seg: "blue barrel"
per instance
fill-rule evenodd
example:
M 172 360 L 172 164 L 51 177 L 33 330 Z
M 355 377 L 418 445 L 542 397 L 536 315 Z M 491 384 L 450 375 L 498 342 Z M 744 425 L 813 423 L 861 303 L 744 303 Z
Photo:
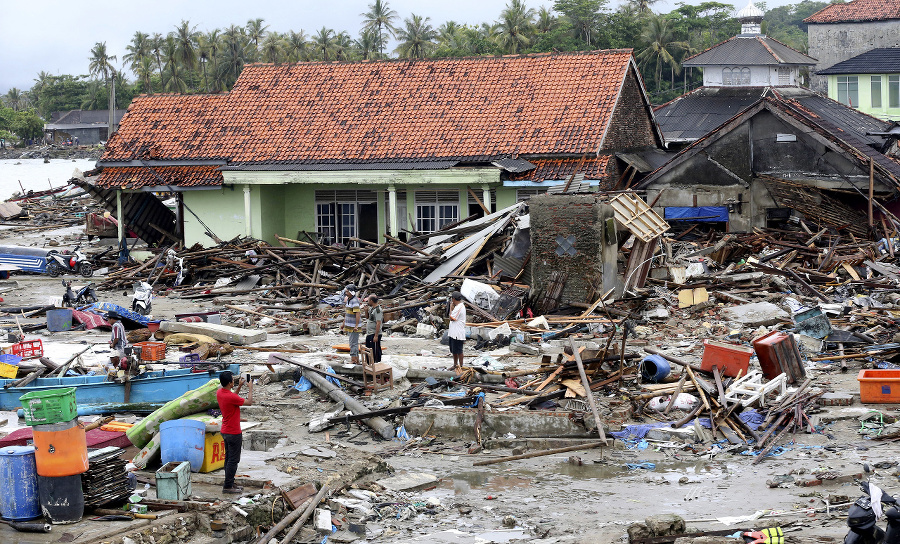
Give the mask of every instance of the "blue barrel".
M 42 516 L 38 490 L 35 457 L 35 448 L 31 446 L 11 446 L 0 449 L 0 517 L 6 520 L 17 521 L 34 519 Z
M 38 483 L 40 503 L 44 515 L 54 524 L 67 524 L 80 522 L 83 516 L 85 503 L 83 492 L 81 474 L 72 476 L 58 477 L 48 477 L 38 476 Z
M 58 332 L 67 331 L 72 328 L 73 313 L 71 309 L 55 309 L 46 311 L 47 323 L 47 329 L 51 332 Z
M 166 421 L 160 425 L 160 436 L 161 457 L 163 465 L 173 462 L 190 462 L 192 472 L 199 472 L 204 460 L 204 451 L 206 423 L 201 421 L 186 419 Z
M 666 359 L 659 355 L 653 354 L 642 359 L 641 364 L 641 370 L 643 381 L 657 383 L 663 380 L 670 374 L 671 370 L 670 364 Z

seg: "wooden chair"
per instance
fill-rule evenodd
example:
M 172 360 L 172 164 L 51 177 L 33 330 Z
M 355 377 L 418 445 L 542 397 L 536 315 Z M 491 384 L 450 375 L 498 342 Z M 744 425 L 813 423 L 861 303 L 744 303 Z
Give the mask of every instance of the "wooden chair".
M 371 349 L 361 346 L 359 347 L 360 356 L 361 367 L 362 365 L 364 387 L 367 395 L 383 390 L 393 388 L 392 367 L 385 363 L 374 363 L 374 355 Z

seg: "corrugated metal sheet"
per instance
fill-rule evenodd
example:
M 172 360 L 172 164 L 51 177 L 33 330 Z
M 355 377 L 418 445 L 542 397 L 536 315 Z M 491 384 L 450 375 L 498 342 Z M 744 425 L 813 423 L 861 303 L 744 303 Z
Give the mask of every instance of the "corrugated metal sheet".
M 704 66 L 721 66 L 788 65 L 811 66 L 816 64 L 817 60 L 791 48 L 784 44 L 766 36 L 754 35 L 734 37 L 692 57 L 686 60 L 682 64 L 689 67 Z

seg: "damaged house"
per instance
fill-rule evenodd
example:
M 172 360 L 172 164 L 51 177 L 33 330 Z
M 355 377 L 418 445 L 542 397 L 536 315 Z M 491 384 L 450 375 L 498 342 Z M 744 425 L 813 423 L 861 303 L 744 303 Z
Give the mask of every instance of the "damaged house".
M 135 98 L 98 164 L 103 170 L 97 181 L 98 188 L 124 193 L 170 191 L 178 194 L 179 221 L 187 245 L 246 235 L 273 242 L 276 235 L 303 237 L 315 232 L 322 243 L 384 242 L 384 234 L 402 237 L 404 232 L 428 233 L 471 216 L 499 210 L 571 180 L 577 170 L 580 184 L 592 190 L 613 188 L 628 166 L 616 153 L 638 156 L 663 144 L 631 50 L 600 51 L 503 57 L 252 65 L 246 67 L 232 91 L 218 95 L 154 95 Z

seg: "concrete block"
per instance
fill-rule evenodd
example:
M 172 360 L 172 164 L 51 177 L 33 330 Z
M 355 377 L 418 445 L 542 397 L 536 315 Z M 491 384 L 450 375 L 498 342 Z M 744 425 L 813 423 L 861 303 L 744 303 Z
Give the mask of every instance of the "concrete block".
M 484 416 L 483 429 L 488 429 L 499 438 L 511 434 L 517 437 L 539 436 L 544 437 L 562 436 L 571 437 L 582 436 L 586 438 L 590 436 L 586 428 L 571 421 L 568 412 L 524 411 L 486 412 Z M 443 409 L 415 408 L 404 417 L 404 424 L 410 435 L 421 435 L 427 431 L 438 436 L 465 439 L 475 439 L 474 433 L 476 412 L 475 408 Z
M 245 345 L 265 341 L 267 337 L 266 331 L 262 330 L 251 330 L 217 324 L 200 322 L 194 323 L 185 323 L 169 321 L 163 321 L 160 325 L 160 329 L 167 332 L 177 332 L 207 335 L 217 340 L 237 345 Z
M 537 355 L 541 353 L 541 350 L 536 346 L 518 343 L 510 343 L 510 349 L 519 353 L 530 355 Z
M 651 516 L 645 519 L 645 523 L 654 536 L 665 536 L 684 533 L 686 527 L 684 519 L 675 514 L 660 514 Z
M 401 491 L 413 489 L 437 482 L 438 478 L 431 474 L 416 472 L 412 472 L 389 477 L 379 480 L 376 483 L 391 491 Z
M 681 441 L 691 443 L 696 442 L 696 435 L 692 427 L 680 428 L 677 429 L 669 427 L 660 427 L 649 430 L 646 439 L 661 441 Z
M 314 512 L 314 526 L 316 530 L 320 532 L 331 533 L 332 527 L 332 521 L 331 510 L 324 508 L 317 508 Z
M 725 308 L 722 313 L 726 319 L 740 324 L 746 327 L 770 326 L 790 318 L 789 314 L 778 306 L 768 302 L 758 302 Z
M 853 395 L 844 393 L 826 393 L 817 399 L 818 404 L 825 406 L 851 406 L 854 400 Z

